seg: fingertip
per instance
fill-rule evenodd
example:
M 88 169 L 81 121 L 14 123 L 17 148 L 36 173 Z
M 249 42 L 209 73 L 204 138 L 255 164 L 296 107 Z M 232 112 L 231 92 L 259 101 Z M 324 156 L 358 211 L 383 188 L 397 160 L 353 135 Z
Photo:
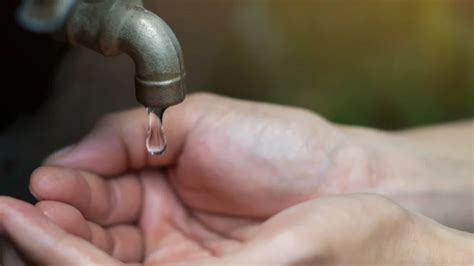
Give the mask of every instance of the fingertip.
M 29 189 L 31 193 L 37 200 L 41 200 L 43 198 L 41 197 L 43 193 L 49 191 L 52 187 L 52 181 L 50 177 L 51 174 L 54 174 L 54 171 L 52 171 L 51 167 L 42 167 L 35 169 L 32 173 L 30 179 Z
M 91 240 L 91 231 L 89 227 L 87 222 L 81 213 L 77 209 L 70 205 L 64 203 L 52 201 L 42 201 L 38 203 L 37 202 L 36 207 L 40 209 L 44 215 L 50 219 L 54 223 L 60 227 L 67 232 L 75 235 L 89 241 Z
M 75 186 L 75 181 L 73 177 L 69 174 L 69 170 L 61 169 L 57 167 L 48 166 L 44 166 L 35 170 L 32 174 L 30 180 L 30 191 L 38 200 L 47 199 L 57 199 L 58 195 L 62 195 L 64 192 L 73 191 Z
M 77 207 L 86 206 L 90 197 L 90 191 L 87 182 L 79 175 L 83 174 L 77 170 L 59 167 L 48 166 L 44 166 L 35 170 L 31 175 L 29 188 L 31 193 L 39 200 L 49 200 L 66 202 Z

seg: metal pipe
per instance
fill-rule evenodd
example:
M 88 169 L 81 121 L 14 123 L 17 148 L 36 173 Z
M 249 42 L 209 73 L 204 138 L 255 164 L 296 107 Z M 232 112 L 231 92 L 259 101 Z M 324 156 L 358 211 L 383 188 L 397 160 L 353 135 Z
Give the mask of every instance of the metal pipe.
M 63 39 L 75 45 L 87 47 L 107 56 L 111 56 L 126 53 L 132 58 L 135 64 L 135 83 L 137 100 L 145 106 L 159 110 L 163 110 L 184 100 L 185 94 L 185 73 L 182 50 L 176 36 L 165 22 L 155 14 L 145 9 L 142 0 L 82 0 L 76 2 L 64 28 L 55 34 L 58 38 Z M 43 0 L 29 0 L 34 2 Z
M 181 101 L 184 99 L 185 77 L 184 63 L 181 48 L 174 34 L 162 19 L 147 10 L 136 8 L 128 12 L 128 16 L 125 20 L 119 34 L 119 48 L 131 56 L 135 63 L 136 71 L 135 78 L 136 94 L 138 101 L 148 107 L 163 108 Z

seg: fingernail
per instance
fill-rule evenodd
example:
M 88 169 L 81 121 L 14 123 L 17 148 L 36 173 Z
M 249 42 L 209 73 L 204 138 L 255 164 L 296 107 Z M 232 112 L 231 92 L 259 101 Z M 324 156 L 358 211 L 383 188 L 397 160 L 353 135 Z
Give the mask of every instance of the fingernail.
M 43 162 L 43 164 L 54 161 L 55 160 L 59 158 L 67 156 L 67 154 L 68 154 L 75 148 L 76 144 L 72 144 L 74 145 L 70 145 L 60 150 L 55 152 L 47 157 Z

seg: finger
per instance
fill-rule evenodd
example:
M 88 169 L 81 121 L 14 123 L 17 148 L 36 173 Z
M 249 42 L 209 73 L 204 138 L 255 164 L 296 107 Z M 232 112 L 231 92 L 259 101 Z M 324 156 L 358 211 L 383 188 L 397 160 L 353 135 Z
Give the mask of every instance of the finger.
M 136 226 L 124 225 L 120 225 L 109 228 L 104 228 L 94 223 L 90 222 L 88 224 L 92 234 L 91 242 L 96 246 L 119 260 L 125 262 L 138 262 L 142 261 L 144 255 L 145 249 L 143 241 L 143 236 L 140 230 Z
M 185 142 L 188 133 L 205 112 L 205 107 L 216 100 L 217 96 L 207 96 L 197 95 L 189 97 L 181 104 L 170 108 L 165 112 L 164 125 L 168 142 L 167 151 L 161 156 L 151 156 L 146 152 L 145 141 L 147 131 L 148 119 L 146 111 L 142 108 L 110 115 L 100 121 L 92 132 L 76 145 L 52 155 L 45 161 L 45 165 L 56 165 L 84 169 L 105 176 L 112 176 L 123 172 L 127 169 L 141 169 L 145 166 L 161 166 L 173 163 Z
M 142 259 L 144 250 L 141 232 L 136 226 L 121 225 L 109 228 L 104 228 L 94 223 L 87 221 L 78 210 L 71 206 L 60 202 L 48 201 L 41 201 L 36 206 L 53 222 L 67 232 L 80 237 L 90 242 L 99 248 L 121 261 L 128 262 L 137 262 Z
M 73 206 L 79 210 L 86 219 L 102 225 L 109 225 L 132 222 L 136 220 L 140 212 L 142 195 L 141 185 L 138 179 L 132 175 L 126 175 L 118 178 L 106 180 L 96 175 L 87 172 L 71 169 L 55 167 L 41 167 L 33 172 L 30 182 L 30 191 L 40 200 L 46 200 L 63 202 Z
M 0 197 L 0 233 L 5 234 L 17 245 L 24 254 L 34 262 L 43 265 L 117 265 L 119 262 L 115 260 L 83 239 L 77 237 L 67 233 L 50 221 L 47 217 L 43 215 L 39 209 L 26 203 L 7 197 Z
M 37 202 L 36 207 L 40 209 L 46 217 L 47 217 L 57 225 L 67 232 L 82 238 L 88 241 L 90 241 L 92 237 L 92 233 L 89 227 L 88 223 L 79 211 L 75 208 L 70 205 L 64 203 L 52 201 L 42 201 L 38 203 Z
M 110 253 L 111 255 L 121 261 L 126 262 L 138 262 L 142 261 L 144 254 L 144 244 L 142 234 L 140 230 L 135 226 L 120 225 L 122 226 L 117 226 L 107 229 L 106 232 L 109 236 L 111 240 L 112 246 Z

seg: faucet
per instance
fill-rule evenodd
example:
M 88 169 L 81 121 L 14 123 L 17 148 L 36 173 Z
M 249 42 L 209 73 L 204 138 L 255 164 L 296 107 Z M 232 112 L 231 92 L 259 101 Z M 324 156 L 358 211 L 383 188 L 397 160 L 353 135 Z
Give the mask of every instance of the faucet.
M 133 59 L 135 66 L 135 79 L 136 99 L 143 105 L 158 114 L 162 114 L 167 107 L 177 104 L 183 101 L 185 97 L 185 71 L 182 51 L 179 43 L 174 33 L 161 18 L 144 8 L 143 0 L 24 0 L 18 12 L 18 20 L 21 25 L 34 32 L 41 33 L 49 33 L 58 39 L 66 41 L 72 44 L 89 48 L 106 56 L 114 56 L 125 52 Z

